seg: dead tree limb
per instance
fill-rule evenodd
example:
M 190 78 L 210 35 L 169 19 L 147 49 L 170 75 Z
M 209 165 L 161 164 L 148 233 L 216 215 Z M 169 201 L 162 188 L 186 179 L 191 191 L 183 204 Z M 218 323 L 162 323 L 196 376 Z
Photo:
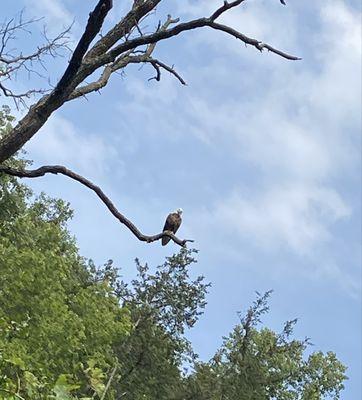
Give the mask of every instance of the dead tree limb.
M 209 17 L 204 17 L 181 23 L 169 17 L 164 25 L 151 34 L 141 34 L 140 22 L 150 14 L 162 0 L 147 0 L 134 2 L 130 11 L 111 29 L 104 35 L 91 47 L 91 43 L 99 33 L 104 21 L 112 6 L 112 0 L 99 0 L 95 8 L 90 14 L 86 27 L 73 53 L 68 66 L 60 80 L 51 93 L 44 96 L 37 102 L 7 136 L 0 141 L 0 163 L 12 156 L 29 140 L 36 134 L 45 123 L 51 114 L 66 102 L 100 89 L 106 85 L 111 74 L 131 63 L 137 63 L 150 62 L 150 54 L 158 42 L 174 37 L 184 32 L 205 27 L 221 31 L 237 39 L 246 45 L 250 45 L 260 51 L 267 50 L 290 61 L 300 59 L 261 41 L 247 36 L 229 26 L 216 22 L 219 17 L 231 9 L 239 6 L 247 0 L 226 1 Z M 183 80 L 174 69 L 161 62 L 152 61 L 153 68 L 164 68 L 171 73 L 183 84 Z M 98 70 L 104 68 L 99 78 L 92 83 L 84 85 L 85 80 Z M 174 26 L 170 27 L 173 22 Z
M 82 64 L 83 58 L 91 43 L 99 32 L 106 16 L 112 7 L 112 0 L 99 0 L 94 10 L 90 14 L 85 30 L 76 47 L 70 60 L 69 64 L 60 80 L 50 94 L 46 95 L 42 98 L 34 105 L 30 109 L 26 115 L 14 128 L 7 136 L 0 141 L 0 164 L 20 150 L 27 141 L 34 136 L 45 123 L 51 114 L 63 104 L 77 85 L 75 78 Z
M 124 68 L 130 64 L 139 64 L 149 62 L 150 58 L 156 47 L 156 43 L 151 43 L 153 44 L 148 45 L 146 49 L 139 54 L 135 55 L 133 49 L 127 52 L 118 58 L 112 63 L 105 66 L 98 80 L 88 84 L 78 87 L 72 92 L 67 101 L 73 100 L 79 97 L 84 96 L 94 91 L 98 91 L 107 85 L 109 79 L 113 73 L 118 71 Z M 158 30 L 163 31 L 167 29 L 171 24 L 179 23 L 179 19 L 173 19 L 169 14 L 164 24 L 159 27 Z M 93 47 L 96 48 L 97 44 Z
M 170 231 L 165 231 L 155 235 L 145 235 L 128 219 L 121 213 L 117 209 L 111 200 L 106 195 L 101 188 L 82 176 L 70 170 L 63 166 L 57 165 L 47 166 L 43 166 L 37 169 L 31 170 L 18 170 L 8 167 L 0 165 L 0 172 L 8 175 L 20 178 L 34 178 L 41 177 L 47 174 L 62 174 L 78 182 L 92 190 L 100 199 L 105 205 L 114 217 L 118 219 L 123 224 L 141 241 L 149 243 L 162 239 L 162 237 L 167 236 L 177 244 L 184 247 L 187 242 L 193 242 L 193 240 L 187 239 L 182 240 L 177 237 Z

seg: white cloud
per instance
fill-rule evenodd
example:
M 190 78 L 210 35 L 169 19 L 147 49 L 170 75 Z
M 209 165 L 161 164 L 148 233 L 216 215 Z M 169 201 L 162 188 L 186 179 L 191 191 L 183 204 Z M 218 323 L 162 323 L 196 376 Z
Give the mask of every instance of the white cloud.
M 55 37 L 65 30 L 71 28 L 70 32 L 67 33 L 67 44 L 71 49 L 77 43 L 78 37 L 82 29 L 78 22 L 73 10 L 69 11 L 64 3 L 60 0 L 39 0 L 35 1 L 29 0 L 24 0 L 27 14 L 30 17 L 43 18 L 43 23 L 48 37 Z
M 339 0 L 321 8 L 322 33 L 315 50 L 321 62 L 318 71 L 312 71 L 305 62 L 306 70 L 301 76 L 291 70 L 286 76 L 270 75 L 271 84 L 263 99 L 240 108 L 240 115 L 243 111 L 249 115 L 237 126 L 238 117 L 235 112 L 227 112 L 227 106 L 222 107 L 222 114 L 226 115 L 224 123 L 225 131 L 234 134 L 239 144 L 243 158 L 249 160 L 263 170 L 263 176 L 268 186 L 262 195 L 257 191 L 249 198 L 234 194 L 215 209 L 216 215 L 227 218 L 226 226 L 238 227 L 237 231 L 242 235 L 251 234 L 261 244 L 287 245 L 299 254 L 314 249 L 316 245 L 329 237 L 329 225 L 351 214 L 345 198 L 330 183 L 331 178 L 358 169 L 359 149 L 355 145 L 359 137 L 360 95 L 361 80 L 360 75 L 361 54 L 360 23 L 358 17 Z M 288 182 L 284 187 L 280 187 L 280 181 Z M 295 108 L 293 113 L 288 112 L 291 105 Z M 284 79 L 289 83 L 286 87 L 283 83 Z M 209 117 L 216 111 L 211 109 Z M 230 108 L 236 107 L 229 103 Z
M 218 229 L 233 230 L 243 239 L 249 236 L 262 248 L 286 246 L 298 255 L 309 253 L 331 238 L 330 227 L 354 213 L 347 199 L 333 183 L 334 178 L 340 179 L 356 170 L 360 157 L 358 149 L 361 76 L 360 20 L 357 11 L 348 8 L 343 2 L 337 0 L 319 5 L 319 29 L 312 32 L 298 31 L 293 24 L 295 16 L 286 24 L 286 16 L 276 6 L 271 19 L 264 3 L 232 14 L 228 22 L 235 27 L 242 27 L 262 38 L 274 39 L 284 47 L 298 49 L 304 39 L 309 41 L 306 59 L 297 64 L 284 61 L 275 56 L 263 61 L 258 53 L 253 59 L 254 65 L 247 61 L 246 68 L 241 70 L 237 60 L 246 58 L 239 44 L 222 37 L 223 48 L 217 50 L 227 53 L 226 58 L 213 58 L 208 66 L 200 66 L 199 61 L 191 60 L 184 74 L 187 81 L 192 81 L 197 88 L 181 93 L 174 82 L 167 78 L 157 86 L 131 81 L 126 82 L 128 90 L 135 100 L 122 108 L 126 114 L 130 112 L 153 127 L 155 115 L 161 115 L 153 132 L 183 137 L 186 132 L 199 138 L 210 146 L 226 149 L 230 156 L 238 158 L 249 167 L 253 166 L 259 179 L 248 190 L 247 197 L 240 189 L 244 183 L 235 181 L 232 189 L 207 212 L 207 221 L 218 221 Z M 216 3 L 189 3 L 188 11 L 193 15 L 207 15 Z M 202 35 L 212 44 L 220 45 L 220 37 L 211 31 Z M 215 88 L 226 85 L 231 89 L 215 98 Z M 229 63 L 227 57 L 237 62 Z M 291 33 L 284 37 L 285 30 Z
M 321 9 L 322 33 L 315 38 L 316 52 L 316 59 L 323 67 L 320 73 L 316 73 L 310 81 L 310 101 L 319 112 L 328 115 L 331 125 L 342 122 L 348 118 L 354 117 L 353 122 L 360 116 L 361 90 L 361 15 L 358 11 L 350 10 L 342 1 L 336 1 L 324 5 Z
M 88 133 L 84 134 L 79 130 L 68 120 L 60 116 L 53 116 L 46 124 L 43 128 L 26 146 L 30 158 L 35 159 L 37 163 L 48 164 L 62 164 L 90 178 L 98 178 L 102 177 L 108 172 L 112 163 L 117 162 L 117 174 L 121 173 L 123 166 L 114 147 L 97 134 Z
M 207 96 L 193 96 L 187 103 L 199 111 L 198 132 L 202 131 L 209 142 L 218 144 L 226 136 L 234 136 L 241 156 L 264 170 L 265 173 L 274 178 L 276 174 L 296 179 L 319 181 L 332 175 L 344 168 L 356 163 L 359 157 L 358 149 L 355 144 L 360 115 L 361 97 L 361 57 L 360 20 L 354 11 L 347 9 L 342 2 L 338 1 L 321 8 L 321 31 L 314 35 L 315 44 L 313 57 L 317 58 L 319 62 L 318 68 L 312 67 L 308 59 L 297 66 L 290 64 L 276 65 L 271 58 L 271 66 L 256 64 L 255 69 L 265 88 L 255 94 L 242 92 L 244 97 L 240 101 L 234 97 L 223 96 L 223 101 L 212 104 Z M 254 81 L 254 91 L 257 85 L 253 71 L 236 77 L 231 70 L 229 79 L 235 79 L 235 85 L 253 91 L 248 82 L 249 78 Z M 214 64 L 202 71 L 210 82 L 218 77 L 218 66 Z M 240 52 L 232 52 L 230 56 L 238 57 Z M 220 131 L 224 133 L 220 140 Z M 226 74 L 219 75 L 224 79 Z
M 286 246 L 301 255 L 310 252 L 311 248 L 329 239 L 328 225 L 339 219 L 349 216 L 350 211 L 338 194 L 330 189 L 312 186 L 307 186 L 299 184 L 290 184 L 282 186 L 276 186 L 257 194 L 253 194 L 252 198 L 248 198 L 245 193 L 235 192 L 228 198 L 216 205 L 209 218 L 216 226 L 222 226 L 227 227 L 228 232 L 235 234 L 242 238 L 244 243 L 252 243 L 257 247 L 267 248 L 272 251 L 277 251 L 281 248 Z
M 25 4 L 26 4 L 28 8 L 28 12 L 42 17 L 44 16 L 49 28 L 53 31 L 58 31 L 65 27 L 69 26 L 73 21 L 74 17 L 66 8 L 62 2 L 58 0 L 37 0 L 36 2 L 29 0 L 25 0 Z
M 225 24 L 239 31 L 248 36 L 270 44 L 283 49 L 291 49 L 296 39 L 297 32 L 295 28 L 298 27 L 297 18 L 297 11 L 295 7 L 284 7 L 276 2 L 271 2 L 259 1 L 257 2 L 246 2 L 226 12 L 219 17 L 218 22 Z M 217 48 L 218 52 L 226 50 L 234 52 L 234 57 L 238 52 L 240 55 L 240 41 L 234 40 L 227 40 L 224 33 L 218 32 L 210 32 L 209 28 L 202 29 L 199 35 L 194 35 L 192 41 L 203 46 L 207 44 Z M 199 1 L 189 0 L 178 4 L 178 12 L 185 20 L 209 16 L 222 5 L 222 1 L 215 0 Z

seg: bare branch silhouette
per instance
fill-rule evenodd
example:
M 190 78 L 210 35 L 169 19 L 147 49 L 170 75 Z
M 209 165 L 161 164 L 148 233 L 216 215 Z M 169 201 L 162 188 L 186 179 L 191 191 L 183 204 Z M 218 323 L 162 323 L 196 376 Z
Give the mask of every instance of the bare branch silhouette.
M 149 243 L 162 239 L 162 237 L 167 236 L 177 244 L 181 246 L 185 246 L 187 242 L 193 242 L 193 240 L 187 239 L 182 240 L 177 237 L 170 231 L 165 231 L 155 235 L 145 235 L 128 219 L 121 213 L 117 209 L 111 200 L 106 195 L 99 186 L 95 185 L 94 183 L 80 175 L 70 170 L 63 166 L 57 165 L 47 166 L 43 166 L 37 169 L 31 170 L 17 170 L 7 166 L 0 165 L 0 173 L 4 173 L 15 177 L 24 178 L 34 178 L 41 177 L 47 174 L 61 174 L 70 178 L 78 182 L 92 190 L 106 206 L 113 216 L 119 220 L 123 224 L 141 241 Z

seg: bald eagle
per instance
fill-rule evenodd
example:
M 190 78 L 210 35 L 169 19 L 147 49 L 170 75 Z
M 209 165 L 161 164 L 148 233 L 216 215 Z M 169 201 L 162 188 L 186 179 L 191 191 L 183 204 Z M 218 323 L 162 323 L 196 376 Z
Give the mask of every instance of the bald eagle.
M 168 231 L 170 231 L 175 234 L 180 226 L 182 221 L 181 214 L 182 216 L 183 210 L 180 208 L 174 212 L 169 214 L 166 220 L 163 230 L 163 232 Z M 170 241 L 170 237 L 165 236 L 163 237 L 162 238 L 162 246 L 164 246 Z

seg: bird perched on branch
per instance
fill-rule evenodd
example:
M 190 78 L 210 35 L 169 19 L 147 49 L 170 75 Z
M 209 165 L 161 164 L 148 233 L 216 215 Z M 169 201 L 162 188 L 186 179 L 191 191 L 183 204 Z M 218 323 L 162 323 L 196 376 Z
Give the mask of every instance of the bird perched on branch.
M 175 234 L 180 226 L 182 221 L 181 214 L 182 216 L 183 211 L 180 207 L 174 212 L 169 214 L 166 220 L 163 230 L 163 232 L 168 231 L 169 231 Z M 162 245 L 164 246 L 170 241 L 170 237 L 165 236 L 163 237 L 162 238 Z

